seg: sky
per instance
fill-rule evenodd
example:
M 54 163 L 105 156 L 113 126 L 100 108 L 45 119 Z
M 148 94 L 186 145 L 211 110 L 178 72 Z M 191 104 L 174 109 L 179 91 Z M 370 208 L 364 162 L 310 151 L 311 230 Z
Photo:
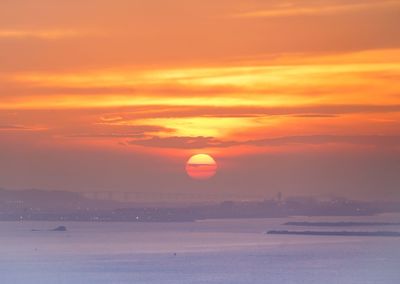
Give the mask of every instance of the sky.
M 358 199 L 400 200 L 400 0 L 300 0 L 296 1 L 268 0 L 82 0 L 2 0 L 0 4 L 0 187 L 12 189 L 37 188 L 49 190 L 139 192 L 147 194 L 150 199 L 159 200 L 167 195 L 174 198 L 239 199 L 269 198 L 280 192 L 285 196 L 341 196 Z M 212 154 L 218 165 L 218 174 L 207 180 L 193 180 L 185 172 L 185 164 L 189 157 L 201 153 Z

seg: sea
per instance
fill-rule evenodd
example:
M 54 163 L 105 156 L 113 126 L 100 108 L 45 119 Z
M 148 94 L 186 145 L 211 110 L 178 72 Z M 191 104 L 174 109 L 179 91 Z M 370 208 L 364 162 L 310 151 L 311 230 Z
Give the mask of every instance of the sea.
M 315 221 L 400 222 L 400 214 L 385 214 L 384 215 L 357 217 L 303 217 L 256 219 L 229 219 L 207 220 L 183 223 L 99 222 L 0 222 L 0 284 L 24 284 L 28 283 L 49 284 L 132 283 L 204 283 L 255 284 L 262 283 L 283 284 L 287 283 L 324 284 L 334 283 L 347 284 L 370 284 L 400 284 L 400 237 L 381 237 L 274 235 L 264 234 L 269 230 L 315 230 L 400 231 L 400 226 L 369 226 L 336 228 L 306 228 L 283 225 L 287 221 Z M 66 226 L 66 232 L 48 231 L 60 225 Z

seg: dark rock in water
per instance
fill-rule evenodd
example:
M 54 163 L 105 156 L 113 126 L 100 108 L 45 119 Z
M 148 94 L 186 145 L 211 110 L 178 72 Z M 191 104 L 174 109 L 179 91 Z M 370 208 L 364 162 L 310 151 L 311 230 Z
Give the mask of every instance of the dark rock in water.
M 67 231 L 67 228 L 64 226 L 59 226 L 53 229 L 47 230 L 32 229 L 31 231 L 35 232 L 48 231 Z
M 67 231 L 67 228 L 64 226 L 59 226 L 55 228 L 50 231 Z

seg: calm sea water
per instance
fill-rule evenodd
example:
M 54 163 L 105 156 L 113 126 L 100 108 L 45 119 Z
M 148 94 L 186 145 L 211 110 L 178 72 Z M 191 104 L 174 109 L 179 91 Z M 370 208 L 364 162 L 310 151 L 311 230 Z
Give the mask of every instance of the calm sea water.
M 0 222 L 0 284 L 15 283 L 154 283 L 334 283 L 358 283 L 363 284 L 374 283 L 400 283 L 400 238 L 368 237 L 292 236 L 267 235 L 263 232 L 272 229 L 294 229 L 280 224 L 290 221 L 400 221 L 400 215 L 384 215 L 373 217 L 307 218 L 303 217 L 276 219 L 209 220 L 192 223 L 121 223 L 53 222 Z M 354 227 L 345 230 L 391 230 L 400 231 L 400 227 Z M 31 231 L 31 229 L 50 229 L 59 225 L 66 225 L 68 232 Z

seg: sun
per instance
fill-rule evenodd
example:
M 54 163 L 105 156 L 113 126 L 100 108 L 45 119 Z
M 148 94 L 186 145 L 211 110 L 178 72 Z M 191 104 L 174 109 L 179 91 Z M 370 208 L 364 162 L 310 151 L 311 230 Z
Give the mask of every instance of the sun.
M 213 157 L 207 154 L 198 154 L 191 156 L 187 162 L 186 163 L 186 171 L 189 176 L 194 179 L 203 180 L 213 177 L 216 173 L 217 171 L 217 164 Z

